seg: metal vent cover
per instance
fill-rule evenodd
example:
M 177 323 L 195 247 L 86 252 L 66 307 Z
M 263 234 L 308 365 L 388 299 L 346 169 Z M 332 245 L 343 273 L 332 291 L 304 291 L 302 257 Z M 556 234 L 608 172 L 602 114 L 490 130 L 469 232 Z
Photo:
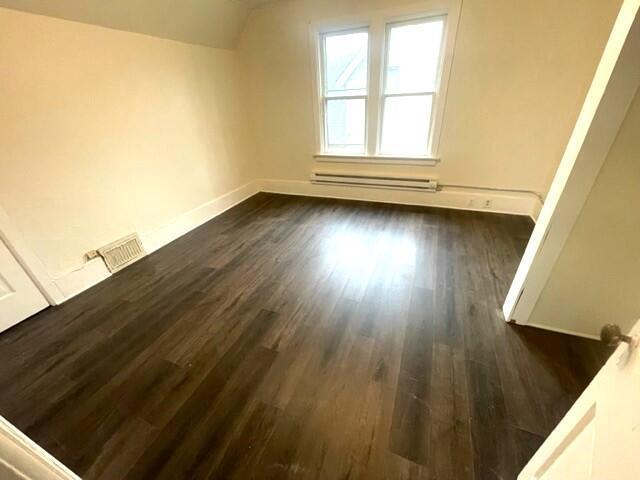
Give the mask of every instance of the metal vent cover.
M 146 255 L 143 245 L 138 235 L 134 233 L 97 250 L 100 255 L 104 260 L 106 265 L 110 272 L 116 272 L 135 262 Z

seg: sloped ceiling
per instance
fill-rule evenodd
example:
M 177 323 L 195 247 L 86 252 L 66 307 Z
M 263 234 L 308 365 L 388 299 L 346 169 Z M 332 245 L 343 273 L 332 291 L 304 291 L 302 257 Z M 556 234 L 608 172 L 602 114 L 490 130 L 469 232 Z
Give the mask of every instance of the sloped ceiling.
M 220 48 L 234 48 L 244 25 L 249 9 L 256 8 L 274 0 L 0 0 L 0 6 L 13 9 L 121 30 L 139 33 L 196 44 Z

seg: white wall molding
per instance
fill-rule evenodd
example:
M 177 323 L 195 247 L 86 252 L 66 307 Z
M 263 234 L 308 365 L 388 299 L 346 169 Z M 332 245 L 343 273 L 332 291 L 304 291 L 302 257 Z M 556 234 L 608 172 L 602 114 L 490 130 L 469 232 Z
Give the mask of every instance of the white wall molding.
M 457 209 L 531 216 L 541 208 L 541 202 L 536 196 L 523 193 L 472 190 L 460 188 L 447 188 L 435 193 L 404 190 L 346 186 L 319 185 L 306 181 L 299 181 L 264 179 L 250 182 L 213 200 L 180 215 L 164 226 L 154 231 L 141 233 L 141 238 L 146 250 L 150 254 L 214 218 L 229 209 L 261 191 L 273 193 L 356 200 Z M 111 276 L 102 259 L 98 258 L 86 263 L 80 267 L 55 278 L 54 284 L 61 293 L 61 303 L 96 285 Z M 485 200 L 491 200 L 492 208 L 481 208 Z
M 21 234 L 11 221 L 11 220 L 2 207 L 0 207 L 0 241 L 4 243 L 48 302 L 52 305 L 56 305 L 65 301 L 65 296 L 53 279 L 48 273 L 44 265 L 29 247 Z
M 148 254 L 152 253 L 212 219 L 259 192 L 259 182 L 253 181 L 197 207 L 175 218 L 169 223 L 154 231 L 141 233 L 141 239 Z M 111 274 L 100 257 L 87 262 L 80 267 L 64 274 L 56 278 L 54 283 L 62 295 L 61 303 L 83 292 L 108 278 Z
M 266 192 L 306 196 L 368 201 L 384 203 L 401 204 L 487 212 L 531 216 L 534 222 L 542 206 L 540 200 L 533 194 L 510 192 L 500 192 L 493 190 L 484 191 L 475 189 L 455 188 L 445 188 L 435 193 L 405 190 L 352 186 L 330 185 L 322 185 L 314 184 L 309 181 L 262 179 L 260 183 L 260 190 Z M 486 200 L 490 200 L 492 206 L 488 208 L 481 208 Z
M 522 324 L 527 323 L 559 257 L 623 122 L 640 83 L 640 0 L 624 0 L 575 126 L 537 222 L 503 306 L 503 311 L 506 321 L 514 320 Z
M 102 258 L 96 258 L 85 263 L 80 267 L 65 273 L 55 279 L 55 283 L 64 296 L 63 301 L 66 301 L 72 298 L 102 281 L 111 276 Z
M 81 480 L 75 474 L 2 417 L 0 417 L 0 478 L 22 478 L 32 480 Z
M 252 181 L 240 187 L 193 209 L 175 218 L 170 222 L 162 227 L 154 231 L 141 234 L 141 239 L 148 254 L 153 252 L 179 238 L 185 234 L 209 221 L 227 210 L 240 203 L 259 192 L 259 182 Z

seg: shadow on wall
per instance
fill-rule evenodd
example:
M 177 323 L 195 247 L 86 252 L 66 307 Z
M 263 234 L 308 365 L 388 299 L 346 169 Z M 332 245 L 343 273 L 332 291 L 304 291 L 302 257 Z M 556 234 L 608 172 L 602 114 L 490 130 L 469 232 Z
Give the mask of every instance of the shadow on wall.
M 627 332 L 640 316 L 640 275 L 640 258 L 637 247 L 640 243 L 640 225 L 637 212 L 640 208 L 640 163 L 638 159 L 640 151 L 640 94 L 636 93 L 633 103 L 594 185 L 530 318 L 531 324 L 571 331 L 590 336 L 597 337 L 602 326 L 607 323 L 617 323 Z

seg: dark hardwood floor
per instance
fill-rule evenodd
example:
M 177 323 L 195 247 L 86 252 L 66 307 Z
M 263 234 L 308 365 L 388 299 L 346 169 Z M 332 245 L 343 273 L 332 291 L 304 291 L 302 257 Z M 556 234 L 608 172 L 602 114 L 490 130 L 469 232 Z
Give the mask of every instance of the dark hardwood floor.
M 595 342 L 504 323 L 499 310 L 533 225 L 525 217 L 259 194 L 62 306 L 45 311 L 0 335 L 0 413 L 85 479 L 451 479 L 515 479 L 517 473 L 592 378 L 608 354 Z

